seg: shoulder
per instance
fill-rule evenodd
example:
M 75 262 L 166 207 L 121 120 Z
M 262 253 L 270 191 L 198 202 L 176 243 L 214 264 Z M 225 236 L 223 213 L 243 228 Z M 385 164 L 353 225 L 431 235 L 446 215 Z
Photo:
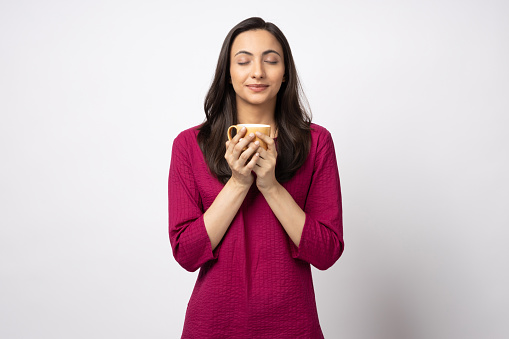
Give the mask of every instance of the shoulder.
M 197 136 L 199 132 L 199 129 L 201 125 L 197 125 L 197 126 L 192 127 L 180 132 L 174 140 L 173 144 L 186 144 L 188 145 L 193 142 L 197 142 Z
M 325 127 L 318 125 L 314 123 L 311 123 L 310 125 L 311 131 L 311 133 L 312 147 L 316 147 L 320 148 L 325 144 L 331 143 L 332 142 L 332 138 L 331 134 Z
M 197 136 L 199 132 L 200 125 L 186 129 L 177 135 L 173 141 L 172 148 L 172 158 L 188 159 L 185 161 L 190 161 L 190 159 L 202 155 L 197 139 Z
M 311 145 L 310 152 L 311 158 L 313 162 L 320 162 L 335 155 L 335 149 L 333 139 L 331 134 L 326 128 L 316 124 L 310 124 L 311 130 Z
M 330 135 L 330 132 L 324 127 L 314 123 L 311 123 L 310 126 L 312 135 L 314 134 L 317 136 Z

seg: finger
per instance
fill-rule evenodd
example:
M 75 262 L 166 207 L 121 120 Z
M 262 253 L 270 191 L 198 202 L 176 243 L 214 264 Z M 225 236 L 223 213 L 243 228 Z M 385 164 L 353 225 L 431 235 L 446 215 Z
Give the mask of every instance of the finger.
M 257 137 L 266 143 L 268 147 L 267 151 L 275 150 L 275 144 L 273 138 L 270 137 L 264 134 L 257 131 L 256 134 Z
M 260 161 L 263 159 L 261 159 L 259 154 L 257 151 L 258 156 L 256 157 L 258 158 L 252 170 L 257 176 L 260 176 L 260 172 L 262 168 L 262 166 L 260 166 Z
M 233 152 L 234 143 L 229 140 L 226 143 L 226 149 L 225 158 L 227 159 L 229 155 Z
M 257 164 L 257 162 L 259 158 L 259 153 L 255 153 L 251 159 L 246 165 L 246 169 L 247 168 L 250 170 L 254 170 Z
M 237 134 L 231 140 L 234 144 L 238 143 L 240 139 L 244 137 L 247 131 L 246 127 L 243 126 Z
M 264 148 L 260 146 L 258 149 L 258 151 L 260 154 L 260 158 L 262 159 L 266 159 L 268 156 L 268 151 L 264 149 Z
M 246 127 L 243 126 L 237 134 L 232 139 L 227 141 L 227 143 L 229 143 L 227 147 L 227 153 L 232 153 L 233 151 L 233 149 L 238 142 L 243 138 L 247 131 Z
M 257 162 L 257 167 L 262 168 L 270 168 L 275 165 L 275 158 L 271 153 L 267 151 L 263 148 L 263 147 L 259 146 L 256 152 L 259 154 L 259 159 Z
M 262 158 L 262 156 L 261 152 L 257 152 L 259 155 L 257 163 L 257 167 L 262 168 L 269 168 L 272 166 L 272 162 L 270 160 Z
M 256 140 L 256 141 L 250 143 L 249 146 L 250 147 L 255 147 L 256 152 L 260 153 L 260 156 L 262 156 L 262 152 L 266 154 L 267 154 L 267 151 L 260 145 L 260 141 Z
M 260 145 L 260 143 L 257 139 L 256 141 L 250 143 L 249 146 L 250 147 L 254 147 L 258 152 L 258 150 L 262 150 L 263 149 Z
M 252 155 L 257 152 L 257 151 L 259 147 L 259 142 L 255 142 L 255 143 L 252 142 L 247 145 L 247 149 L 242 152 L 239 158 L 239 159 L 242 163 L 243 166 L 245 166 Z
M 277 157 L 277 153 L 266 150 L 262 147 L 260 146 L 258 149 L 258 153 L 260 153 L 260 160 L 268 161 L 270 162 L 275 161 L 275 160 Z
M 229 144 L 227 149 L 227 153 L 233 153 L 234 148 L 239 141 L 243 139 L 241 138 L 246 134 L 247 130 L 245 127 L 242 127 L 240 131 L 230 140 L 228 140 Z
M 255 142 L 250 144 L 250 148 L 251 146 L 255 147 L 255 153 L 257 153 L 260 155 L 258 156 L 259 160 L 258 163 L 266 158 L 268 154 L 266 150 L 262 147 L 258 141 Z
M 255 137 L 256 136 L 252 133 L 251 133 L 244 138 L 240 138 L 238 142 L 234 145 L 232 153 L 235 159 L 238 159 L 243 151 L 248 145 Z

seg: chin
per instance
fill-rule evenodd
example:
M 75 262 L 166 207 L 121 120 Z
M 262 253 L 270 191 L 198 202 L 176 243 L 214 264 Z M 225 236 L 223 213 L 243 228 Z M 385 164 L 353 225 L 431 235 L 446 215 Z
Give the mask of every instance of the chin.
M 265 98 L 250 98 L 250 100 L 248 100 L 249 103 L 255 105 L 259 105 L 266 104 L 272 101 L 273 100 L 272 98 L 268 98 L 264 97 Z

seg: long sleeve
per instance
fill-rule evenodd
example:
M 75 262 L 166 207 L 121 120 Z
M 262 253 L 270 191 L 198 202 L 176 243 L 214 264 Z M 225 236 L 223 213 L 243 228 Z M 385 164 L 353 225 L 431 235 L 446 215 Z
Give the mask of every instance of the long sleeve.
M 208 261 L 216 258 L 212 249 L 210 241 L 204 225 L 203 214 L 204 214 L 199 191 L 194 178 L 192 168 L 191 158 L 187 152 L 190 145 L 185 140 L 184 136 L 181 134 L 174 140 L 172 151 L 168 185 L 169 232 L 170 241 L 175 259 L 185 269 L 192 272 L 199 268 Z
M 343 235 L 342 211 L 340 185 L 338 169 L 333 141 L 329 132 L 325 130 L 318 142 L 312 178 L 304 209 L 306 217 L 300 243 L 298 247 L 290 241 L 291 251 L 294 258 L 306 261 L 321 270 L 329 269 L 339 258 L 344 250 Z
M 174 140 L 169 178 L 169 233 L 174 257 L 181 266 L 190 271 L 201 269 L 187 307 L 182 338 L 323 338 L 316 307 L 310 264 L 322 269 L 330 267 L 341 254 L 343 248 L 339 178 L 334 149 L 331 136 L 322 126 L 311 124 L 311 148 L 307 159 L 292 178 L 282 184 L 306 215 L 300 246 L 295 245 L 273 212 L 265 197 L 254 185 L 248 192 L 223 238 L 213 251 L 203 220 L 204 214 L 213 203 L 224 187 L 210 172 L 197 141 L 199 125 L 185 130 Z

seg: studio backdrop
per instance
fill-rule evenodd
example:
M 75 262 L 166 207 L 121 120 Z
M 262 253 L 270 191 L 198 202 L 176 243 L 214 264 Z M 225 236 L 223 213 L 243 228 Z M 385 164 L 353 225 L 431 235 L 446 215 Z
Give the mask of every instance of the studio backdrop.
M 203 100 L 210 85 L 223 39 L 231 28 L 246 17 L 259 16 L 278 25 L 288 38 L 315 123 L 327 128 L 333 136 L 342 185 L 345 250 L 338 262 L 327 271 L 312 270 L 320 321 L 326 338 L 373 339 L 503 339 L 509 337 L 508 213 L 509 133 L 509 3 L 495 0 L 439 1 L 261 1 L 246 3 L 235 1 L 65 1 L 3 0 L 0 9 L 0 337 L 8 339 L 107 338 L 179 338 L 188 301 L 197 275 L 181 268 L 173 258 L 168 237 L 167 182 L 172 142 L 179 132 L 204 121 Z

